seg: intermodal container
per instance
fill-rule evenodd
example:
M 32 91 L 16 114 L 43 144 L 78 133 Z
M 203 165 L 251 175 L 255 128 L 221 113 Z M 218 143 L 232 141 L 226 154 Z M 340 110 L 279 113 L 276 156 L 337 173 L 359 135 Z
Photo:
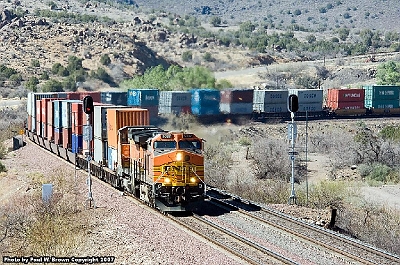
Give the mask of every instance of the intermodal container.
M 83 118 L 84 114 L 86 116 L 83 111 L 83 104 L 80 100 L 80 102 L 72 102 L 71 105 L 71 112 L 72 134 L 82 135 L 83 131 Z
M 101 165 L 107 165 L 108 146 L 107 141 L 108 140 L 103 140 L 98 138 L 94 138 L 93 142 L 94 142 L 93 158 L 95 162 L 99 163 Z
M 118 148 L 118 130 L 123 127 L 128 126 L 137 126 L 150 125 L 149 119 L 149 112 L 147 109 L 135 108 L 107 108 L 107 131 L 108 143 L 109 147 Z
M 82 102 L 79 100 L 65 100 L 61 101 L 61 108 L 62 124 L 62 128 L 72 128 L 72 115 L 71 106 L 73 102 L 77 103 Z
M 220 91 L 220 98 L 221 96 L 220 102 L 223 103 L 251 103 L 253 102 L 254 90 L 252 89 L 235 89 L 227 90 L 229 89 Z
M 53 127 L 56 128 L 62 128 L 62 103 L 61 105 L 62 100 L 54 100 L 56 101 L 52 101 L 53 105 Z
M 129 106 L 144 107 L 151 106 L 155 106 L 159 104 L 159 90 L 157 89 L 129 89 L 127 95 L 127 105 Z
M 57 98 L 44 98 L 42 99 L 41 100 L 41 122 L 48 124 L 48 118 L 49 114 L 52 118 L 52 113 L 49 113 L 49 106 L 50 104 L 50 109 L 52 112 L 51 101 L 52 101 L 56 99 Z M 45 132 L 43 136 L 45 137 L 47 136 L 47 132 Z
M 72 144 L 71 149 L 72 153 L 81 153 L 83 140 L 83 136 L 78 134 L 72 134 Z
M 120 105 L 127 106 L 127 97 L 128 93 L 126 91 L 124 92 L 101 92 L 101 103 L 105 104 Z
M 112 170 L 114 170 L 116 169 L 117 161 L 117 149 L 113 148 L 109 146 L 108 149 L 108 168 Z
M 61 145 L 62 143 L 63 138 L 62 133 L 62 128 L 54 128 L 54 143 L 58 145 Z
M 399 100 L 400 90 L 400 86 L 388 85 L 371 85 L 369 86 L 363 86 L 363 87 L 365 91 L 365 97 L 366 105 L 374 105 L 374 101 L 393 100 Z
M 107 140 L 107 109 L 110 108 L 130 108 L 126 106 L 105 105 L 96 105 L 98 106 L 94 106 L 94 109 L 93 122 L 92 122 L 94 131 L 93 135 L 96 139 L 97 138 L 104 140 Z
M 160 107 L 162 106 L 173 107 L 190 106 L 191 104 L 191 93 L 188 91 L 160 91 L 160 98 L 159 103 Z
M 372 101 L 366 100 L 365 105 L 366 108 L 377 109 L 386 109 L 399 108 L 399 101 L 398 99 L 386 100 L 378 99 L 376 99 Z
M 251 114 L 253 111 L 253 103 L 249 102 L 251 103 L 220 103 L 220 112 L 226 114 Z
M 191 113 L 191 107 L 190 105 L 186 106 L 170 106 L 160 105 L 158 109 L 158 112 L 161 114 L 171 114 L 178 115 L 182 113 L 188 114 Z
M 327 102 L 341 102 L 339 103 L 348 102 L 360 102 L 360 101 L 364 102 L 365 96 L 364 89 L 344 88 L 330 88 L 332 89 L 328 89 L 327 96 Z
M 90 96 L 93 98 L 93 102 L 101 102 L 101 92 L 97 91 L 83 91 L 81 92 L 67 92 L 66 94 L 66 98 L 69 100 L 83 100 L 86 96 Z
M 72 141 L 72 137 L 71 128 L 62 128 L 62 144 L 63 148 L 71 149 Z
M 322 110 L 322 102 L 308 102 L 306 103 L 299 103 L 299 107 L 298 112 L 321 112 Z
M 320 102 L 322 108 L 323 100 L 323 90 L 321 89 L 290 89 L 289 91 L 289 95 L 291 95 L 292 94 L 297 96 L 299 104 L 304 103 L 315 103 Z
M 209 107 L 216 106 L 218 110 L 219 109 L 220 97 L 220 92 L 219 90 L 211 89 L 192 89 L 191 91 L 190 89 L 191 95 L 191 100 L 192 110 L 193 114 L 197 114 L 196 111 L 193 111 L 193 106 L 195 106 L 195 109 L 203 109 L 201 108 L 207 109 L 206 106 L 211 106 Z M 209 109 L 213 109 L 215 108 L 211 108 Z
M 31 131 L 32 131 L 32 116 L 28 114 L 28 130 Z
M 341 102 L 335 101 L 329 101 L 327 105 L 328 108 L 332 110 L 347 109 L 354 109 L 352 110 L 359 109 L 364 109 L 364 101 L 355 101 L 351 102 L 347 101 L 339 101 Z
M 35 129 L 34 129 L 38 135 L 41 135 L 41 125 L 40 127 L 41 119 L 41 100 L 39 99 L 40 100 L 36 100 L 35 107 L 36 105 L 35 118 L 33 119 L 35 122 Z
M 265 103 L 270 104 L 280 104 L 284 103 L 286 104 L 288 96 L 288 90 L 254 90 L 253 95 L 253 103 L 256 104 L 261 104 Z
M 279 113 L 288 112 L 287 107 L 287 103 L 285 102 L 283 103 L 254 103 L 253 106 L 253 111 L 260 113 Z
M 47 138 L 51 143 L 54 139 L 54 129 L 53 125 L 49 124 L 48 123 L 46 127 L 47 133 Z

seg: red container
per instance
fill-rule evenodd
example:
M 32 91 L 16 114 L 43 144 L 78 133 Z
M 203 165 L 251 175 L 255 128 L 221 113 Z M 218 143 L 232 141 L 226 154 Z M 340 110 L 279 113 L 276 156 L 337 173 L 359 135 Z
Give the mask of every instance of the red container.
M 58 99 L 56 98 L 42 98 L 41 101 L 41 122 L 43 122 L 47 123 L 47 117 L 49 114 L 48 110 L 49 106 L 49 104 L 48 104 L 50 101 L 50 106 L 52 106 L 51 101 L 56 100 Z M 53 108 L 51 107 L 50 107 L 51 109 Z
M 45 128 L 47 132 L 46 131 L 47 138 L 49 141 L 53 141 L 54 139 L 54 129 L 52 125 L 48 124 L 45 127 Z
M 60 128 L 54 128 L 54 143 L 58 145 L 61 145 L 62 143 L 63 137 L 62 133 L 62 129 Z
M 191 113 L 191 106 L 182 106 L 181 111 L 182 113 L 189 114 Z
M 83 127 L 84 124 L 87 122 L 83 123 L 84 115 L 86 119 L 86 115 L 83 111 L 83 103 L 81 102 L 73 102 L 71 106 L 71 110 L 72 128 L 72 134 L 82 135 Z
M 85 91 L 83 92 L 68 92 L 67 95 L 67 99 L 76 100 L 83 100 L 86 96 L 90 96 L 92 97 L 94 102 L 101 102 L 101 92 L 94 91 Z
M 62 128 L 62 144 L 63 148 L 66 148 L 71 149 L 72 147 L 72 132 L 71 134 L 72 128 Z
M 35 119 L 36 123 L 40 122 L 42 121 L 41 116 L 42 111 L 41 102 L 43 101 L 39 100 L 36 100 L 36 108 Z
M 32 131 L 32 116 L 30 115 L 28 115 L 28 122 L 27 127 L 28 125 L 28 131 Z
M 331 88 L 333 89 L 328 89 L 327 97 L 327 101 L 329 105 L 329 102 L 364 102 L 365 96 L 365 94 L 364 89 L 360 89 L 342 88 L 339 89 L 335 88 Z
M 220 95 L 221 97 L 220 102 L 223 103 L 252 103 L 253 101 L 253 94 L 254 90 L 250 89 L 242 90 L 236 89 L 234 90 L 224 90 L 220 91 Z
M 360 102 L 338 102 L 330 101 L 332 102 L 328 102 L 328 106 L 331 110 L 346 109 L 353 109 L 351 110 L 360 109 L 364 109 L 364 101 Z

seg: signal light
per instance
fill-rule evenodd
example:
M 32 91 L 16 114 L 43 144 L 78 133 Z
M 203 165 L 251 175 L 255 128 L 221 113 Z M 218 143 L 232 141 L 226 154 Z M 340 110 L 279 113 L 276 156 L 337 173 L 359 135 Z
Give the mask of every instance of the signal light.
M 83 110 L 86 114 L 90 114 L 93 113 L 94 110 L 93 99 L 91 96 L 86 96 L 83 100 Z
M 290 112 L 294 112 L 298 111 L 299 107 L 298 98 L 297 96 L 292 94 L 292 96 L 291 94 L 288 98 L 287 106 L 288 104 L 288 109 Z

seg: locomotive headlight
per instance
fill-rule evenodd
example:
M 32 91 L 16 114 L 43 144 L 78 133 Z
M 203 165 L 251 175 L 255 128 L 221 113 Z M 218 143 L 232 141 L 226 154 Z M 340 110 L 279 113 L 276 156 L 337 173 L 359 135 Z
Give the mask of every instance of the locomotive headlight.
M 169 177 L 165 177 L 164 179 L 164 183 L 168 183 L 167 184 L 171 183 L 171 179 Z
M 191 183 L 196 183 L 196 178 L 195 177 L 191 177 L 190 180 Z
M 182 161 L 183 157 L 183 154 L 180 152 L 178 152 L 176 156 L 176 160 L 178 161 Z

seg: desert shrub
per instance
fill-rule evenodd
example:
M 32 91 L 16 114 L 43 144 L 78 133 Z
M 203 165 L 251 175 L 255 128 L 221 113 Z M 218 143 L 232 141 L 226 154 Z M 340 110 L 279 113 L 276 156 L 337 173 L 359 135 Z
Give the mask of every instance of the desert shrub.
M 101 64 L 107 66 L 111 63 L 111 60 L 108 54 L 105 54 L 101 56 L 100 61 Z
M 32 59 L 31 62 L 31 66 L 34 67 L 40 67 L 40 61 L 36 59 Z
M 389 208 L 361 201 L 361 202 L 344 205 L 338 212 L 336 226 L 343 230 L 348 232 L 351 235 L 359 239 L 398 255 L 400 254 L 400 216 L 398 212 Z
M 6 172 L 7 170 L 5 166 L 5 165 L 2 164 L 0 160 L 0 174 L 2 172 Z M 1 149 L 0 151 L 0 157 L 1 155 Z
M 203 55 L 203 59 L 208 62 L 211 62 L 215 60 L 212 56 L 211 53 L 207 52 Z
M 225 143 L 221 143 L 213 145 L 208 144 L 205 146 L 204 155 L 205 161 L 204 165 L 206 169 L 205 174 L 206 184 L 217 187 L 221 189 L 228 189 L 228 184 L 230 177 L 228 173 L 232 165 L 232 157 L 231 159 L 232 152 L 229 146 Z
M 323 209 L 327 207 L 333 207 L 337 208 L 341 206 L 349 195 L 348 184 L 347 182 L 331 181 L 322 181 L 318 183 L 310 186 L 309 191 L 309 205 L 314 208 Z
M 192 60 L 193 58 L 193 53 L 190 51 L 184 51 L 182 54 L 182 59 L 184 62 L 188 62 Z
M 279 139 L 258 137 L 254 137 L 254 139 L 249 151 L 250 158 L 254 161 L 253 165 L 253 169 L 257 178 L 262 179 L 271 179 L 288 180 L 289 172 L 291 172 L 290 167 L 290 162 L 287 156 L 287 145 L 285 141 Z

